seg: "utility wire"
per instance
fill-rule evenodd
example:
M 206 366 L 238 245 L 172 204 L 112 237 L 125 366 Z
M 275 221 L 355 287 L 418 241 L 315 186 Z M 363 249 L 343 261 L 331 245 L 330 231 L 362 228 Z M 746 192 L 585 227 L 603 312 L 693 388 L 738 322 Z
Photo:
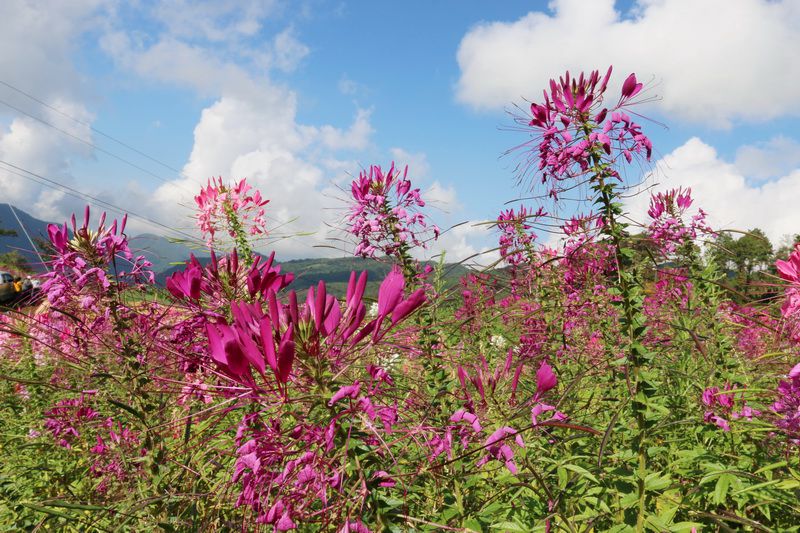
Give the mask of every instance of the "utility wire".
M 7 82 L 0 79 L 0 84 L 16 92 L 45 107 L 77 123 L 88 127 L 94 132 L 162 166 L 180 175 L 183 175 L 181 171 L 160 160 L 155 158 L 120 140 L 94 127 L 88 122 L 75 117 L 51 105 L 31 94 Z
M 205 245 L 202 241 L 195 236 L 147 217 L 128 210 L 96 197 L 24 168 L 0 159 L 0 165 L 6 166 L 5 171 L 15 175 L 35 182 L 55 190 L 59 190 L 64 193 L 75 198 L 92 203 L 97 207 L 102 207 L 116 212 L 120 214 L 127 214 L 131 217 L 163 229 L 170 233 L 180 235 L 192 242 Z
M 151 176 L 164 183 L 176 185 L 175 183 L 136 164 L 127 160 L 80 137 L 60 128 L 49 122 L 5 101 L 0 98 L 0 103 L 51 128 L 92 148 L 98 151 L 106 154 L 126 164 Z M 189 191 L 182 186 L 177 184 L 188 193 Z
M 12 213 L 20 227 L 21 228 L 37 256 L 38 256 L 40 263 L 49 271 L 47 264 L 42 257 L 41 253 L 29 234 L 25 226 L 17 214 L 15 208 L 10 203 L 6 205 L 8 205 Z

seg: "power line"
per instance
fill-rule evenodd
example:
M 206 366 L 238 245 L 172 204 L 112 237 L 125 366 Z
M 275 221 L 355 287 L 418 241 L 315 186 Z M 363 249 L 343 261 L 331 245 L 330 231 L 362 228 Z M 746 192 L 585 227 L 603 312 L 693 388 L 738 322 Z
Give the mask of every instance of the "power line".
M 28 240 L 34 251 L 38 257 L 41 264 L 49 271 L 49 268 L 44 260 L 41 255 L 38 248 L 32 239 L 27 230 L 25 226 L 20 219 L 16 212 L 15 208 L 10 203 L 8 205 L 11 211 L 17 222 Z
M 11 168 L 4 168 L 5 171 L 28 180 L 35 182 L 55 190 L 59 190 L 68 195 L 75 198 L 92 203 L 97 207 L 98 206 L 114 211 L 120 214 L 126 214 L 134 218 L 165 230 L 169 233 L 181 235 L 192 242 L 205 244 L 195 236 L 147 217 L 128 210 L 106 201 L 83 192 L 37 173 L 0 159 L 0 164 Z
M 119 156 L 63 129 L 59 128 L 53 124 L 37 116 L 15 106 L 1 99 L 0 103 L 51 128 L 92 148 L 108 155 L 167 184 L 175 184 L 175 183 Z M 178 186 L 189 192 L 186 188 L 178 184 Z
M 88 127 L 94 132 L 154 162 L 180 175 L 183 175 L 181 170 L 176 169 L 168 164 L 163 162 L 114 137 L 92 126 L 90 123 L 77 118 L 49 104 L 29 93 L 5 81 L 0 80 L 0 84 L 21 94 L 39 104 L 75 122 Z

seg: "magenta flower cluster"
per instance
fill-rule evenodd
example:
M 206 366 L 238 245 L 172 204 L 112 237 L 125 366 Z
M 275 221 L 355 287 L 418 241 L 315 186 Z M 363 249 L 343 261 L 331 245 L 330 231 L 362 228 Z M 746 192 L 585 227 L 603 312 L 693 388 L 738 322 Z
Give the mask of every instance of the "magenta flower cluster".
M 785 318 L 795 318 L 800 310 L 800 245 L 796 245 L 794 249 L 787 260 L 777 260 L 776 265 L 779 275 L 791 284 L 786 289 L 786 299 L 781 309 L 782 313 Z
M 411 247 L 427 248 L 427 239 L 424 233 L 429 230 L 434 240 L 438 238 L 440 232 L 437 226 L 428 224 L 424 216 L 418 209 L 425 206 L 418 188 L 412 188 L 411 181 L 407 178 L 408 166 L 402 172 L 393 165 L 385 173 L 380 166 L 371 166 L 368 171 L 362 171 L 357 179 L 352 182 L 351 189 L 353 204 L 348 215 L 349 231 L 359 240 L 353 255 L 364 257 L 373 257 L 379 252 L 389 256 L 398 256 Z
M 642 132 L 640 128 L 623 109 L 633 103 L 633 99 L 643 88 L 634 74 L 630 74 L 623 83 L 619 100 L 610 107 L 604 106 L 604 97 L 612 71 L 610 67 L 601 80 L 599 71 L 593 71 L 588 77 L 582 73 L 576 78 L 567 73 L 557 81 L 550 79 L 550 91 L 544 90 L 543 103 L 531 103 L 529 117 L 517 117 L 517 121 L 521 126 L 533 129 L 533 139 L 517 148 L 527 148 L 537 144 L 537 151 L 526 152 L 527 159 L 522 166 L 523 174 L 531 171 L 540 173 L 543 184 L 549 184 L 549 194 L 555 199 L 562 192 L 588 173 L 596 173 L 601 170 L 607 176 L 619 176 L 610 165 L 617 163 L 616 159 L 623 156 L 629 164 L 637 156 L 644 156 L 648 161 L 652 154 L 652 143 Z
M 52 270 L 46 276 L 42 290 L 53 305 L 64 306 L 69 302 L 77 300 L 82 309 L 99 310 L 98 304 L 111 288 L 114 281 L 118 284 L 118 288 L 144 283 L 153 283 L 154 275 L 150 268 L 151 264 L 142 255 L 134 256 L 124 232 L 127 216 L 119 223 L 114 219 L 109 227 L 105 226 L 106 214 L 102 213 L 97 229 L 89 229 L 90 210 L 87 205 L 82 226 L 78 227 L 74 214 L 71 220 L 71 236 L 66 222 L 61 227 L 51 223 L 48 227 L 49 238 L 57 254 L 50 263 Z
M 651 196 L 648 215 L 651 219 L 648 229 L 648 235 L 660 250 L 666 254 L 673 253 L 680 245 L 697 239 L 698 235 L 709 234 L 713 231 L 705 221 L 706 214 L 701 208 L 686 222 L 685 217 L 693 202 L 690 189 L 677 188 L 664 192 L 659 192 Z
M 497 219 L 497 226 L 500 231 L 499 248 L 501 258 L 510 265 L 520 265 L 526 262 L 528 257 L 532 254 L 532 245 L 537 238 L 536 234 L 531 231 L 533 227 L 533 220 L 544 215 L 542 207 L 535 212 L 522 205 L 518 210 L 510 209 L 501 212 Z
M 784 431 L 792 444 L 800 447 L 800 362 L 788 372 L 788 380 L 784 380 L 779 383 L 777 391 L 778 395 L 778 399 L 772 404 L 772 409 L 778 417 L 775 424 Z
M 726 432 L 730 431 L 730 418 L 736 419 L 741 418 L 749 420 L 762 414 L 760 411 L 751 408 L 742 397 L 738 402 L 741 405 L 738 411 L 735 410 L 737 402 L 733 388 L 730 383 L 726 383 L 722 391 L 717 387 L 710 387 L 705 389 L 702 394 L 702 402 L 707 408 L 703 418 L 706 423 L 713 423 Z M 743 392 L 739 395 L 743 396 Z
M 242 224 L 246 226 L 250 235 L 267 234 L 264 206 L 270 201 L 262 198 L 260 191 L 256 190 L 251 193 L 252 188 L 245 179 L 233 183 L 229 185 L 224 184 L 222 178 L 209 179 L 206 186 L 201 188 L 200 194 L 194 197 L 198 208 L 197 224 L 210 248 L 213 245 L 216 233 L 223 229 L 233 238 L 238 238 L 235 229 L 232 224 L 234 214 Z
M 229 394 L 244 393 L 264 407 L 263 411 L 244 416 L 237 435 L 237 458 L 233 479 L 243 487 L 236 504 L 249 506 L 257 515 L 257 522 L 271 525 L 276 532 L 292 529 L 321 508 L 340 514 L 346 474 L 341 454 L 347 421 L 361 418 L 388 433 L 398 420 L 397 406 L 381 399 L 382 390 L 394 382 L 384 370 L 373 364 L 367 366 L 369 381 L 319 382 L 323 375 L 336 373 L 352 364 L 351 357 L 361 341 L 377 342 L 426 301 L 424 288 L 405 295 L 406 281 L 396 266 L 379 286 L 376 317 L 368 319 L 364 298 L 368 273 L 351 274 L 343 302 L 328 293 L 324 281 L 309 289 L 303 301 L 293 292 L 278 294 L 292 279 L 292 274 L 281 274 L 272 257 L 244 269 L 234 253 L 222 260 L 213 259 L 205 268 L 195 258 L 166 282 L 170 292 L 194 310 L 193 328 L 203 328 L 208 341 L 207 358 L 223 376 L 237 385 Z M 330 418 L 322 423 L 300 418 L 294 422 L 270 414 L 269 406 L 290 405 L 294 395 L 313 396 L 324 392 Z M 387 472 L 375 472 L 370 486 L 389 488 L 394 482 Z M 373 436 L 361 436 L 364 445 L 379 445 Z M 345 517 L 351 531 L 359 530 L 358 522 Z

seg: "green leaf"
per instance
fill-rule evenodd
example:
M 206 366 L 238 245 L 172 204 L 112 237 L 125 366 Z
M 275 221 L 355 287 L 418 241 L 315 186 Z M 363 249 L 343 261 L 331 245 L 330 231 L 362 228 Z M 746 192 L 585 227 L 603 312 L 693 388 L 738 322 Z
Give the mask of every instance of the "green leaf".
M 58 500 L 46 502 L 46 505 L 54 507 L 73 509 L 88 510 L 105 510 L 106 508 L 101 506 L 81 504 L 72 503 Z
M 476 531 L 474 532 L 482 533 L 483 531 L 481 523 L 477 519 L 473 518 L 468 518 L 462 523 L 462 527 L 463 527 L 471 531 Z
M 675 532 L 677 533 L 690 531 L 694 528 L 700 529 L 704 524 L 693 522 L 680 522 L 671 525 L 669 529 L 670 532 Z
M 518 524 L 514 522 L 505 521 L 500 523 L 492 524 L 490 527 L 493 529 L 499 529 L 503 531 L 526 533 L 529 530 Z
M 800 481 L 796 480 L 781 480 L 775 487 L 784 490 L 792 490 L 800 488 Z
M 64 518 L 71 520 L 75 519 L 74 517 L 68 514 L 46 507 L 33 504 L 22 503 L 23 506 L 33 510 L 47 514 Z
M 715 488 L 713 496 L 713 501 L 718 504 L 723 504 L 726 500 L 729 487 L 731 482 L 734 477 L 730 474 L 721 474 L 718 479 Z
M 112 399 L 108 399 L 109 403 L 126 411 L 132 414 L 138 418 L 143 422 L 145 421 L 145 417 L 141 412 L 130 406 L 119 401 Z
M 654 473 L 648 474 L 645 478 L 645 490 L 650 491 L 659 491 L 669 487 L 672 481 L 669 475 L 659 476 L 659 473 L 655 472 Z
M 588 479 L 595 483 L 599 483 L 598 482 L 597 478 L 586 469 L 577 465 L 571 464 L 564 464 L 562 468 L 575 472 L 583 477 Z

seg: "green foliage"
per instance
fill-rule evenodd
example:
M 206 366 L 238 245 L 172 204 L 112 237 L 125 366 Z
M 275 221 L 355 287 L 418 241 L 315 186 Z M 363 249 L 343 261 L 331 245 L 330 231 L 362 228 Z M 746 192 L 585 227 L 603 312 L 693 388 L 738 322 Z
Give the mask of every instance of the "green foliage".
M 4 254 L 0 254 L 0 268 L 15 271 L 13 272 L 24 273 L 33 272 L 25 257 L 19 252 L 15 250 Z

